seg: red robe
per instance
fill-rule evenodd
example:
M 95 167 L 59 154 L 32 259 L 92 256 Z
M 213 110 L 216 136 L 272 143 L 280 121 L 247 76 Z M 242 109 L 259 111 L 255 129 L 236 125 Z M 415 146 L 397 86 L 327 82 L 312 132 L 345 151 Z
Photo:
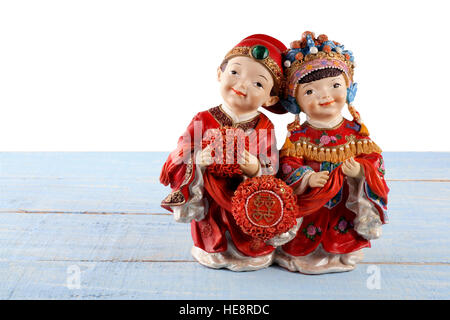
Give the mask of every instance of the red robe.
M 311 170 L 317 172 L 326 170 L 330 172 L 329 180 L 323 188 L 307 188 L 297 199 L 301 216 L 304 216 L 302 224 L 295 238 L 282 247 L 286 253 L 296 256 L 304 256 L 314 251 L 320 243 L 326 252 L 342 254 L 353 252 L 365 247 L 370 247 L 370 242 L 357 233 L 354 229 L 353 222 L 356 216 L 354 212 L 348 209 L 346 205 L 349 195 L 348 179 L 343 173 L 340 167 L 341 163 L 351 157 L 361 164 L 364 171 L 365 179 L 364 192 L 366 197 L 375 205 L 382 223 L 387 223 L 386 210 L 388 189 L 384 177 L 384 166 L 380 148 L 370 138 L 359 134 L 360 125 L 355 122 L 344 119 L 341 123 L 332 129 L 322 129 L 314 128 L 306 122 L 301 125 L 293 123 L 290 127 L 288 137 L 280 155 L 280 164 L 279 177 L 293 188 L 297 188 L 301 183 L 305 173 Z
M 172 207 L 186 204 L 191 197 L 189 187 L 194 180 L 196 172 L 196 166 L 193 152 L 195 148 L 200 148 L 199 143 L 194 141 L 194 138 L 188 139 L 182 137 L 194 137 L 194 127 L 196 122 L 201 124 L 201 137 L 209 129 L 216 129 L 226 126 L 233 126 L 245 130 L 254 129 L 257 133 L 250 142 L 251 145 L 257 144 L 257 156 L 264 170 L 271 170 L 275 174 L 278 164 L 278 152 L 276 145 L 273 123 L 262 113 L 247 121 L 235 124 L 220 106 L 198 113 L 192 120 L 183 136 L 179 139 L 177 147 L 169 156 L 164 165 L 159 180 L 165 185 L 171 184 L 172 192 L 162 202 L 162 207 L 172 212 Z M 218 178 L 205 169 L 203 176 L 204 186 L 204 195 L 208 203 L 208 210 L 203 220 L 199 221 L 191 220 L 191 232 L 194 245 L 210 253 L 227 251 L 227 245 L 226 231 L 231 235 L 231 241 L 242 254 L 254 257 L 268 254 L 273 251 L 274 247 L 267 245 L 261 240 L 254 239 L 243 233 L 235 223 L 231 210 L 231 199 L 240 182 L 242 182 L 244 177 L 231 178 Z M 261 137 L 260 134 L 268 133 Z

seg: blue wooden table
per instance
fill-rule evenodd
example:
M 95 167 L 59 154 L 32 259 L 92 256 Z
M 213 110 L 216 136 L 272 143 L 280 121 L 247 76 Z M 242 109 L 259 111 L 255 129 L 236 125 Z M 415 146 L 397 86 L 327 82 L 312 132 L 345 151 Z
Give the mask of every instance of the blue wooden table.
M 202 266 L 194 261 L 189 252 L 192 245 L 189 225 L 174 222 L 172 217 L 158 205 L 169 190 L 158 183 L 158 176 L 167 153 L 0 153 L 0 299 L 450 299 L 450 153 L 393 153 L 385 152 L 388 185 L 390 189 L 389 210 L 390 223 L 384 226 L 382 238 L 372 242 L 372 249 L 365 249 L 365 260 L 353 272 L 312 276 L 289 272 L 275 265 L 261 271 L 238 273 L 226 270 L 213 270 Z

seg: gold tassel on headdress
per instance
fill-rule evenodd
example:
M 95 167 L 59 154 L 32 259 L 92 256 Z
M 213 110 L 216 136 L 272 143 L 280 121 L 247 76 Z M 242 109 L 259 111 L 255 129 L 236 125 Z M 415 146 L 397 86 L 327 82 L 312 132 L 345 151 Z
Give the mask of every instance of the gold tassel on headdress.
M 363 136 L 369 136 L 369 132 L 367 128 L 364 124 L 365 123 L 360 123 L 361 128 L 360 129 L 359 133 Z
M 295 120 L 287 125 L 288 132 L 289 131 L 291 131 L 297 128 L 299 128 L 301 127 L 300 122 L 300 118 L 299 114 L 296 114 L 295 116 Z
M 353 120 L 357 122 L 360 126 L 360 128 L 359 133 L 363 136 L 369 136 L 369 132 L 367 128 L 362 121 L 360 115 L 352 105 L 348 104 L 348 109 L 353 118 Z

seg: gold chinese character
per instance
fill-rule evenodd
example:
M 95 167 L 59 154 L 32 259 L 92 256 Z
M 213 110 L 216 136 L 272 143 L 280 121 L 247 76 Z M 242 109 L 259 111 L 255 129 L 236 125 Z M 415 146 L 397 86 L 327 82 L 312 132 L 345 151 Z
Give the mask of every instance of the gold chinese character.
M 252 213 L 252 217 L 258 222 L 263 218 L 268 223 L 270 223 L 274 218 L 274 216 L 275 210 L 272 210 L 272 208 L 275 204 L 275 200 L 270 196 L 265 196 L 258 194 L 255 198 L 254 202 L 252 203 L 254 204 L 256 208 L 254 209 Z

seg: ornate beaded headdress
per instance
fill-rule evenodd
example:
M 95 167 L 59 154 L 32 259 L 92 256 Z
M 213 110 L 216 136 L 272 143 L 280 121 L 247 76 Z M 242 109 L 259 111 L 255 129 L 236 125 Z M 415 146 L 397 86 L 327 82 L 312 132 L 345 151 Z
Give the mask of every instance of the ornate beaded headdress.
M 285 95 L 285 99 L 281 102 L 285 109 L 294 114 L 299 114 L 301 110 L 295 99 L 295 94 L 300 80 L 309 74 L 317 70 L 329 68 L 334 68 L 342 71 L 347 82 L 347 100 L 349 111 L 353 117 L 361 126 L 360 134 L 368 135 L 367 129 L 363 124 L 360 115 L 351 104 L 354 100 L 357 89 L 357 84 L 353 82 L 353 76 L 355 64 L 353 54 L 351 50 L 345 50 L 344 46 L 335 41 L 330 41 L 326 35 L 322 34 L 316 38 L 313 32 L 307 31 L 302 34 L 301 40 L 293 41 L 290 45 L 290 49 L 287 50 L 284 63 L 286 79 Z
M 277 94 L 282 91 L 283 83 L 283 72 L 282 55 L 287 49 L 285 45 L 275 38 L 262 34 L 256 34 L 245 38 L 226 54 L 224 60 L 229 60 L 234 57 L 239 56 L 244 56 L 249 57 L 260 63 L 268 69 L 272 76 L 274 81 L 274 92 Z M 278 102 L 276 105 L 268 107 L 263 106 L 269 111 L 280 114 L 287 112 Z

